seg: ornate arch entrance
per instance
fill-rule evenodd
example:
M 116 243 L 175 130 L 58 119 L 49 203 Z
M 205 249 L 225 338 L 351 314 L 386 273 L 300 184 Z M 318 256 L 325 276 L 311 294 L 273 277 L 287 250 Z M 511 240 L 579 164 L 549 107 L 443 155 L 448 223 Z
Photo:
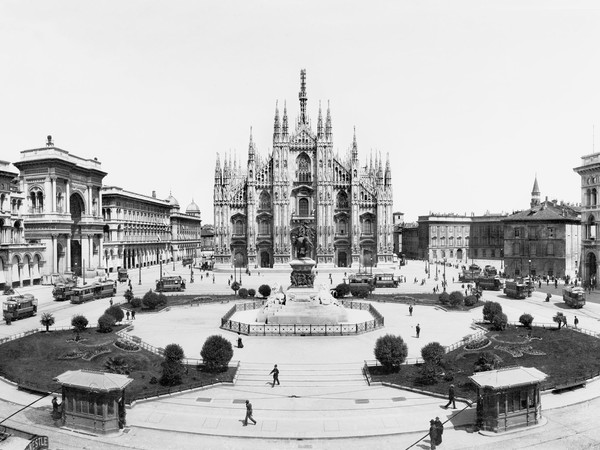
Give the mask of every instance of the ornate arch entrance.
M 591 285 L 595 286 L 597 282 L 597 261 L 596 256 L 593 252 L 589 252 L 586 258 L 586 266 L 585 271 L 586 277 L 585 281 L 586 285 Z

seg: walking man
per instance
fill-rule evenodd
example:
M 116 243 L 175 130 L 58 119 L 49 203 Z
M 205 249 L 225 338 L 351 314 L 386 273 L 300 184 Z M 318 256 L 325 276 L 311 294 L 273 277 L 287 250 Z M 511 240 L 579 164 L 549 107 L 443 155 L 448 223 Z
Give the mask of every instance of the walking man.
M 126 319 L 129 320 L 130 318 L 130 313 L 128 309 L 126 312 Z
M 272 387 L 276 386 L 275 385 L 276 382 L 278 386 L 279 384 L 280 386 L 279 378 L 278 380 L 279 373 L 279 369 L 277 368 L 277 364 L 275 364 L 273 370 L 269 373 L 273 375 L 273 378 Z
M 411 305 L 409 305 L 409 315 L 412 316 L 413 310 L 413 306 Z
M 135 310 L 132 310 L 131 312 L 131 316 L 132 320 L 135 320 Z
M 419 324 L 417 324 L 416 327 L 416 337 L 419 338 L 421 329 Z
M 252 404 L 247 400 L 245 401 L 246 407 L 246 415 L 243 424 L 243 426 L 247 426 L 248 422 L 248 420 L 252 421 L 255 426 L 257 423 L 253 418 L 253 411 Z
M 574 319 L 574 325 L 576 329 L 578 326 L 579 320 L 576 315 Z
M 455 400 L 455 388 L 453 384 L 451 384 L 449 388 L 449 392 L 448 396 L 449 398 L 448 403 L 443 407 L 446 409 L 448 408 L 451 403 L 452 403 L 453 407 L 453 409 L 456 409 Z

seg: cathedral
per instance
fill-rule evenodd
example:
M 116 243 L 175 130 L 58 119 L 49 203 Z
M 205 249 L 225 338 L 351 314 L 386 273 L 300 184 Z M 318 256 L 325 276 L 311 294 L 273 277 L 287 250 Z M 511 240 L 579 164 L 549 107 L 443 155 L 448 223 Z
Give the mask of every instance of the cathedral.
M 275 109 L 272 151 L 264 158 L 258 154 L 250 133 L 247 167 L 242 170 L 238 163 L 226 157 L 222 165 L 218 154 L 215 168 L 214 201 L 215 263 L 222 267 L 286 267 L 294 257 L 292 243 L 301 235 L 307 237 L 310 244 L 307 256 L 315 260 L 319 267 L 350 267 L 359 269 L 392 263 L 393 255 L 392 183 L 389 155 L 385 164 L 380 155 L 365 164 L 360 164 L 355 131 L 352 144 L 344 156 L 334 152 L 332 122 L 329 105 L 324 119 L 319 105 L 316 133 L 312 127 L 307 108 L 306 71 L 302 69 L 299 97 L 300 113 L 294 127 L 290 130 L 287 108 L 284 102 L 282 118 L 277 105 Z

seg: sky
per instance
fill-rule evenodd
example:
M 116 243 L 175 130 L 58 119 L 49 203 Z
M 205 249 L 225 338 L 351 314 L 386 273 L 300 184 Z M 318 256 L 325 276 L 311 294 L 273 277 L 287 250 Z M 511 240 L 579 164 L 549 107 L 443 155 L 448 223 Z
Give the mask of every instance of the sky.
M 331 107 L 334 147 L 343 156 L 351 144 L 355 126 L 360 160 L 380 152 L 384 158 L 389 154 L 393 178 L 394 211 L 404 212 L 407 223 L 429 213 L 501 213 L 527 208 L 536 175 L 542 196 L 580 204 L 580 178 L 572 169 L 581 164 L 581 156 L 594 153 L 600 145 L 600 3 L 596 1 L 484 1 L 385 1 L 319 0 L 167 1 L 143 0 L 66 1 L 1 0 L 0 5 L 0 160 L 19 161 L 22 150 L 45 146 L 46 136 L 51 135 L 56 146 L 83 158 L 98 158 L 107 174 L 103 184 L 166 199 L 171 192 L 184 210 L 193 199 L 200 207 L 204 223 L 213 223 L 213 184 L 216 155 L 232 153 L 245 165 L 251 126 L 258 153 L 264 156 L 271 150 L 275 104 L 286 102 L 292 122 L 299 113 L 298 95 L 301 69 L 307 70 L 308 112 L 315 127 L 319 101 Z

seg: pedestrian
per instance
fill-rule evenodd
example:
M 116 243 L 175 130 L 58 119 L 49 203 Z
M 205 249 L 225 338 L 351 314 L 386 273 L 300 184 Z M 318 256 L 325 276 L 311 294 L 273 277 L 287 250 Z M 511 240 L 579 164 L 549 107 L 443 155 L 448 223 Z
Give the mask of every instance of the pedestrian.
M 417 324 L 416 327 L 416 337 L 419 338 L 421 329 L 419 324 Z
M 243 424 L 243 426 L 247 426 L 248 422 L 248 419 L 252 421 L 255 426 L 257 423 L 253 418 L 253 411 L 252 404 L 247 400 L 245 401 L 246 407 L 246 415 Z
M 540 279 L 538 283 L 538 288 L 541 289 L 541 288 L 542 283 Z
M 54 396 L 52 400 L 52 402 L 53 414 L 57 414 L 61 405 L 62 404 L 58 403 L 57 396 Z
M 215 284 L 215 278 L 214 273 L 212 279 L 213 284 Z
M 230 286 L 231 282 L 230 278 L 229 280 L 228 278 L 228 286 Z
M 443 424 L 439 418 L 440 417 L 436 417 L 435 421 L 435 425 L 437 430 L 438 436 L 438 438 L 436 442 L 436 445 L 441 445 L 442 441 L 442 437 L 444 429 Z
M 413 310 L 413 306 L 411 305 L 409 305 L 409 315 L 412 316 Z
M 109 301 L 111 307 L 113 304 L 113 299 L 112 297 Z
M 562 323 L 565 328 L 567 327 L 567 318 L 564 314 L 562 317 Z
M 238 348 L 242 348 L 244 347 L 243 345 L 241 336 L 239 332 L 238 331 L 237 346 Z
M 556 290 L 558 286 L 558 280 L 556 277 L 554 281 L 555 287 Z
M 449 388 L 448 399 L 449 397 L 448 403 L 443 407 L 447 409 L 452 402 L 453 408 L 454 409 L 456 409 L 455 400 L 455 388 L 453 384 L 451 384 Z
M 130 313 L 128 309 L 126 312 L 126 319 L 129 320 L 130 318 Z
M 429 437 L 430 439 L 430 448 L 433 450 L 437 449 L 436 448 L 436 443 L 438 439 L 438 431 L 436 427 L 435 422 L 432 418 L 430 421 Z
M 574 325 L 576 329 L 578 326 L 579 320 L 576 315 L 574 319 Z
M 275 385 L 276 382 L 278 386 L 279 384 L 280 386 L 279 378 L 278 380 L 279 373 L 279 369 L 277 368 L 277 364 L 275 364 L 273 370 L 269 373 L 273 375 L 273 378 L 272 387 L 276 386 Z
M 549 302 L 551 297 L 553 296 L 549 293 L 548 293 L 545 300 L 547 302 Z
M 135 310 L 132 310 L 131 312 L 131 316 L 132 320 L 135 320 Z

